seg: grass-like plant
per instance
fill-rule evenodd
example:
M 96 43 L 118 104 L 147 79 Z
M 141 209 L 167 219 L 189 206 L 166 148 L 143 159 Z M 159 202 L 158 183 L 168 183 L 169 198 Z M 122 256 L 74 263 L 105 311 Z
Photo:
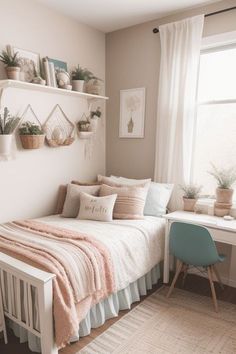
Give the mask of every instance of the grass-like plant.
M 15 116 L 11 116 L 7 107 L 5 107 L 4 110 L 3 114 L 0 115 L 0 135 L 8 135 L 13 133 L 17 126 L 20 120 L 20 118 Z
M 95 76 L 94 75 L 94 74 L 86 68 L 82 68 L 78 63 L 78 65 L 71 73 L 72 80 L 83 80 L 87 82 L 91 80 L 100 80 L 100 81 L 102 80 Z
M 213 176 L 216 180 L 218 185 L 218 188 L 225 189 L 230 189 L 232 186 L 236 181 L 236 169 L 235 167 L 231 167 L 226 169 L 222 168 L 218 168 L 214 165 L 212 163 L 212 171 L 209 171 L 209 174 Z
M 17 52 L 14 54 L 13 55 L 9 53 L 5 50 L 3 50 L 1 55 L 0 56 L 0 61 L 4 63 L 7 67 L 20 67 L 18 55 L 18 52 Z
M 188 185 L 180 185 L 181 190 L 185 193 L 184 194 L 183 197 L 189 199 L 197 199 L 199 196 L 202 188 L 203 187 L 191 184 L 190 184 Z
M 22 135 L 43 135 L 44 133 L 41 127 L 41 126 L 38 125 L 29 121 L 28 121 L 24 123 L 23 123 L 19 129 L 19 134 Z

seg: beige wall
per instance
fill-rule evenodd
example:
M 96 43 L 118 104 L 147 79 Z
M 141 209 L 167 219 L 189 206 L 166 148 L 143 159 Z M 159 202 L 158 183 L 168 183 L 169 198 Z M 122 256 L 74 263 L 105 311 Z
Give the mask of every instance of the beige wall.
M 107 107 L 107 149 L 106 154 L 107 174 L 120 175 L 133 178 L 140 178 L 153 177 L 154 172 L 156 117 L 157 106 L 158 82 L 160 58 L 160 43 L 159 34 L 152 34 L 152 29 L 158 25 L 179 20 L 193 15 L 215 11 L 229 7 L 235 6 L 235 0 L 231 1 L 223 1 L 211 6 L 204 7 L 154 21 L 149 22 L 111 33 L 106 36 L 106 84 L 107 94 L 110 98 Z M 145 139 L 119 139 L 119 90 L 124 89 L 134 88 L 137 87 L 146 87 L 146 93 Z M 206 18 L 204 28 L 204 36 L 208 36 L 224 32 L 232 31 L 236 31 L 236 10 L 218 15 Z M 220 271 L 224 281 L 236 287 L 236 249 L 226 245 L 218 244 L 219 249 L 227 255 L 227 260 L 220 267 Z
M 91 159 L 86 159 L 84 155 L 85 141 L 77 139 L 71 146 L 53 149 L 45 146 L 42 150 L 32 151 L 23 150 L 18 140 L 14 144 L 14 158 L 10 161 L 0 161 L 0 222 L 25 217 L 35 217 L 52 213 L 59 184 L 66 183 L 72 179 L 89 180 L 95 178 L 97 173 L 105 173 L 105 123 L 100 121 L 98 134 L 94 143 L 94 150 Z M 79 63 L 94 71 L 100 77 L 105 79 L 105 35 L 89 27 L 78 23 L 32 0 L 0 0 L 0 50 L 9 44 L 40 53 L 41 57 L 47 56 L 66 61 L 70 67 Z M 79 120 L 83 112 L 87 112 L 87 100 L 61 95 L 49 94 L 20 90 L 8 89 L 3 96 L 2 105 L 9 107 L 13 113 L 22 113 L 27 104 L 31 104 L 42 124 L 55 104 L 59 103 L 70 119 L 75 122 Z M 0 64 L 0 79 L 5 78 L 4 67 Z
M 157 101 L 159 68 L 160 60 L 160 43 L 159 34 L 152 34 L 152 29 L 160 24 L 172 22 L 193 15 L 215 11 L 229 7 L 235 6 L 235 0 L 231 1 L 223 1 L 211 6 L 204 7 L 172 16 L 167 17 L 160 20 L 149 22 L 122 30 L 113 32 L 106 36 L 106 82 L 107 94 L 110 98 L 107 108 L 107 162 L 107 173 L 137 178 L 153 177 L 154 169 L 155 147 L 155 140 Z M 135 88 L 136 87 L 146 87 L 146 105 L 145 128 L 145 139 L 119 139 L 119 90 L 124 89 Z M 204 28 L 204 36 L 211 35 L 236 30 L 236 10 L 218 15 L 206 18 Z

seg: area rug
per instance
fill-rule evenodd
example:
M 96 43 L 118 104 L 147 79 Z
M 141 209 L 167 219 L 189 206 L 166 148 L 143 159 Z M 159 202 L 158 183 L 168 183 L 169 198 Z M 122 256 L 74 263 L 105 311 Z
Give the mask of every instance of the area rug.
M 164 287 L 159 290 L 147 298 L 103 333 L 76 354 L 168 354 L 202 354 L 206 353 L 223 354 L 236 354 L 236 306 L 225 302 L 219 302 L 219 313 L 215 313 L 213 307 L 212 300 L 207 297 L 197 295 L 183 290 L 175 289 L 171 297 L 166 300 L 167 287 Z

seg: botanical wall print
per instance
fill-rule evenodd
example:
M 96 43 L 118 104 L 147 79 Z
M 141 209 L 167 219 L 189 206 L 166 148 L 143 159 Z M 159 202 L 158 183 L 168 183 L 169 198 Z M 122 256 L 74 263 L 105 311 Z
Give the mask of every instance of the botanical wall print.
M 135 88 L 137 89 L 120 90 L 120 115 L 119 138 L 144 138 L 144 128 L 145 106 L 145 88 Z
M 30 82 L 38 75 L 40 75 L 40 57 L 38 53 L 36 53 L 22 49 L 16 47 L 12 47 L 11 49 L 13 53 L 18 53 L 19 62 L 21 70 L 20 75 L 20 79 L 21 81 Z

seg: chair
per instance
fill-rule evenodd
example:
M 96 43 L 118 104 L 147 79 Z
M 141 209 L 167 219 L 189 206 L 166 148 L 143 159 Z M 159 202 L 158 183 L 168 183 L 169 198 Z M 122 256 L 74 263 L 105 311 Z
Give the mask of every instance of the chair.
M 224 255 L 219 255 L 214 242 L 208 230 L 204 227 L 196 225 L 179 222 L 173 222 L 170 229 L 170 252 L 179 260 L 175 275 L 171 285 L 167 294 L 167 298 L 171 295 L 177 280 L 181 272 L 184 272 L 184 280 L 187 274 L 188 266 L 192 265 L 196 267 L 202 267 L 206 269 L 208 274 L 215 311 L 218 312 L 218 305 L 215 290 L 213 279 L 215 277 L 218 281 L 221 287 L 223 287 L 219 274 L 215 266 L 216 263 L 222 262 L 226 259 Z

